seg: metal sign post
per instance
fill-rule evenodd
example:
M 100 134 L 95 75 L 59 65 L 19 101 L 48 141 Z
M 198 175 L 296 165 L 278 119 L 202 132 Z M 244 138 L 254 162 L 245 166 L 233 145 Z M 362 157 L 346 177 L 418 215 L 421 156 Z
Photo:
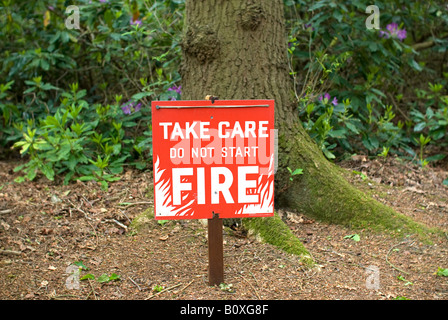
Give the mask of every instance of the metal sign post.
M 213 218 L 208 220 L 208 246 L 209 268 L 209 285 L 211 286 L 218 285 L 224 282 L 224 272 L 223 249 L 223 219 L 219 218 L 219 214 L 213 213 Z
M 223 245 L 223 218 L 267 217 L 274 215 L 274 185 L 275 157 L 274 100 L 215 100 L 191 101 L 152 101 L 153 163 L 154 185 L 154 202 L 155 220 L 192 219 L 208 219 L 208 229 L 209 285 L 220 285 L 224 280 Z

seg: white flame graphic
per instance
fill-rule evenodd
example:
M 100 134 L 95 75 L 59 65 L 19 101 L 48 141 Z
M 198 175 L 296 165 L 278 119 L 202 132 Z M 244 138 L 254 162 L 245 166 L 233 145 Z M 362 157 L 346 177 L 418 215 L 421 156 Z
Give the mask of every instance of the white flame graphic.
M 164 217 L 179 216 L 194 215 L 194 211 L 192 207 L 191 207 L 195 200 L 194 199 L 184 205 L 180 207 L 172 205 L 172 196 L 170 195 L 171 183 L 171 179 L 162 180 L 162 176 L 166 169 L 160 170 L 160 159 L 158 156 L 154 166 L 154 177 L 155 207 L 155 213 L 157 217 Z
M 246 204 L 240 209 L 235 212 L 235 215 L 242 214 L 253 214 L 268 213 L 272 213 L 274 209 L 273 207 L 274 203 L 274 180 L 270 178 L 274 172 L 274 156 L 271 156 L 270 161 L 269 169 L 267 174 L 263 174 L 259 176 L 257 192 L 260 197 L 260 203 L 256 204 Z

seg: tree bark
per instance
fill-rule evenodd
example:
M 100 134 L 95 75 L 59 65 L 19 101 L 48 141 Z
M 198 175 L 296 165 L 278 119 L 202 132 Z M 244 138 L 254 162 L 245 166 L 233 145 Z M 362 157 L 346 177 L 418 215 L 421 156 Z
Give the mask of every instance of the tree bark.
M 286 207 L 316 219 L 358 228 L 371 227 L 375 229 L 424 233 L 419 225 L 406 217 L 375 201 L 351 185 L 345 180 L 341 169 L 327 160 L 303 128 L 299 120 L 292 82 L 289 75 L 283 0 L 186 0 L 186 6 L 183 42 L 182 40 L 183 61 L 180 69 L 182 80 L 182 98 L 186 100 L 204 99 L 209 94 L 217 96 L 221 99 L 275 99 L 275 125 L 278 130 L 278 170 L 276 174 L 276 206 Z M 293 169 L 302 168 L 304 173 L 290 182 L 287 167 Z

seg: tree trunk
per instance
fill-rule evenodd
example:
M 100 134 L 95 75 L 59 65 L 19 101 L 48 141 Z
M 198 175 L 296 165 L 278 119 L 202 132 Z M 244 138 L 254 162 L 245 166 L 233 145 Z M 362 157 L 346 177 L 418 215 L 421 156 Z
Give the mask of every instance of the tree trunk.
M 221 99 L 275 99 L 275 125 L 278 130 L 278 170 L 276 174 L 276 205 L 289 208 L 322 221 L 338 223 L 352 227 L 370 227 L 377 229 L 407 232 L 422 232 L 420 226 L 406 217 L 375 201 L 349 184 L 344 178 L 340 168 L 326 160 L 322 153 L 303 128 L 298 117 L 292 81 L 289 76 L 283 0 L 187 0 L 183 39 L 182 43 L 183 61 L 180 71 L 182 78 L 182 98 L 186 100 L 204 99 L 209 94 L 217 96 Z M 302 168 L 304 173 L 290 182 L 287 167 L 293 169 Z

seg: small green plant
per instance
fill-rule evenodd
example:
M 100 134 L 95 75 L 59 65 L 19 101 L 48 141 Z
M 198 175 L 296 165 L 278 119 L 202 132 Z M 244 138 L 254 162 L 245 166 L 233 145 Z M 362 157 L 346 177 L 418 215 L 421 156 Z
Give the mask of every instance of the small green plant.
M 351 234 L 353 235 L 348 235 L 343 238 L 346 239 L 350 239 L 356 242 L 360 241 L 360 236 L 357 234 Z
M 397 276 L 397 279 L 406 283 L 404 284 L 405 286 L 409 285 L 413 285 L 413 283 L 407 280 L 401 275 Z
M 119 281 L 121 277 L 115 273 L 112 273 L 110 276 L 106 274 L 103 274 L 97 278 L 91 273 L 87 273 L 79 279 L 82 281 L 87 280 L 95 280 L 100 283 L 105 283 L 113 281 Z M 89 269 L 90 268 L 86 267 L 82 261 L 77 261 L 72 264 L 79 267 L 79 270 L 88 271 Z
M 14 148 L 20 148 L 20 154 L 29 156 L 28 162 L 16 168 L 16 171 L 22 170 L 25 175 L 15 180 L 22 183 L 25 179 L 33 180 L 39 172 L 43 173 L 49 180 L 53 180 L 56 175 L 64 176 L 64 184 L 68 184 L 72 180 L 89 181 L 93 180 L 98 182 L 103 190 L 107 191 L 109 183 L 119 180 L 118 174 L 122 173 L 124 163 L 130 158 L 135 158 L 136 140 L 126 134 L 124 127 L 131 128 L 137 125 L 137 120 L 142 114 L 139 106 L 132 102 L 120 107 L 121 96 L 115 96 L 115 104 L 111 105 L 90 105 L 83 99 L 86 90 L 78 90 L 77 84 L 72 84 L 69 91 L 63 92 L 61 105 L 54 114 L 49 114 L 38 122 L 30 120 L 22 129 L 22 139 L 14 143 Z M 138 168 L 143 169 L 147 163 L 141 161 L 149 148 L 139 141 Z
M 233 287 L 233 285 L 231 284 L 221 283 L 219 286 L 222 291 L 229 292 L 234 292 Z
M 156 285 L 151 289 L 155 292 L 161 292 L 164 288 L 164 287 L 160 285 Z
M 95 276 L 92 274 L 89 273 L 80 278 L 81 281 L 88 280 L 95 280 Z
M 424 157 L 424 149 L 427 144 L 431 141 L 431 139 L 428 135 L 426 138 L 423 134 L 420 134 L 420 136 L 417 140 L 417 138 L 414 138 L 419 147 L 419 162 L 422 168 L 423 167 L 424 168 L 429 162 Z
M 85 275 L 79 280 L 95 280 L 100 283 L 108 283 L 108 282 L 121 280 L 121 276 L 114 273 L 113 272 L 110 276 L 106 274 L 103 274 L 96 279 L 94 275 L 90 273 Z
M 420 152 L 425 144 L 432 144 L 442 148 L 448 146 L 448 96 L 443 94 L 443 85 L 428 83 L 429 91 L 422 89 L 416 89 L 416 95 L 423 107 L 419 104 L 414 105 L 410 113 L 414 134 L 418 135 L 414 139 L 414 140 L 420 148 Z M 436 161 L 444 159 L 446 155 L 443 153 L 437 153 L 425 159 L 426 160 L 426 164 L 431 161 Z M 425 164 L 420 153 L 420 162 L 424 165 Z
M 82 261 L 77 261 L 73 263 L 73 264 L 77 266 L 82 270 L 87 271 L 88 269 L 83 263 Z
M 303 174 L 303 169 L 295 169 L 293 172 L 291 168 L 287 167 L 288 172 L 289 170 L 290 175 L 289 180 L 292 181 L 294 176 Z
M 408 298 L 403 296 L 398 296 L 393 299 L 394 300 L 412 300 Z
M 383 146 L 383 148 L 382 152 L 377 155 L 384 158 L 387 158 L 388 155 L 390 150 L 390 147 L 387 147 Z
M 162 226 L 163 226 L 171 220 L 157 220 L 158 224 Z
M 101 283 L 107 283 L 113 281 L 117 281 L 121 279 L 121 276 L 114 273 L 113 272 L 110 276 L 106 274 L 102 274 L 102 275 L 98 277 L 97 281 Z
M 448 269 L 442 268 L 439 267 L 436 273 L 437 277 L 438 276 L 448 277 Z
M 354 170 L 352 172 L 360 176 L 362 180 L 366 180 L 367 178 L 367 177 L 364 173 Z

